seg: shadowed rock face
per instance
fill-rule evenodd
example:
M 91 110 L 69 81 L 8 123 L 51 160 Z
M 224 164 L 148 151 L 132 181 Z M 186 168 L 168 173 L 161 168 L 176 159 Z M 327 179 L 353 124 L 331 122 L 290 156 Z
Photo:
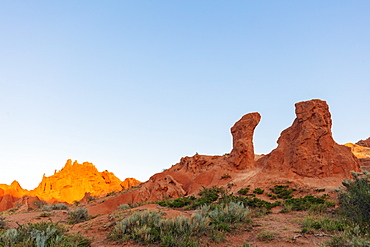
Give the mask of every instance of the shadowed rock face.
M 254 131 L 256 127 L 260 121 L 261 117 L 259 113 L 255 112 L 255 113 L 246 114 L 231 128 L 231 132 L 233 137 L 233 148 L 230 154 L 228 161 L 232 164 L 238 169 L 240 170 L 248 168 L 253 169 L 254 167 L 254 161 L 255 155 L 254 157 L 253 137 Z
M 333 140 L 331 131 L 332 121 L 328 106 L 325 101 L 317 100 L 309 100 L 311 101 L 300 102 L 296 104 L 296 118 L 291 127 L 283 131 L 278 141 L 278 147 L 268 155 L 262 158 L 257 161 L 257 166 L 263 169 L 265 173 L 276 172 L 284 174 L 298 175 L 304 177 L 320 178 L 333 176 L 350 177 L 350 171 L 359 171 L 359 161 L 354 157 L 349 148 L 338 144 Z
M 365 140 L 361 140 L 356 143 L 358 145 L 364 147 L 370 148 L 370 137 Z

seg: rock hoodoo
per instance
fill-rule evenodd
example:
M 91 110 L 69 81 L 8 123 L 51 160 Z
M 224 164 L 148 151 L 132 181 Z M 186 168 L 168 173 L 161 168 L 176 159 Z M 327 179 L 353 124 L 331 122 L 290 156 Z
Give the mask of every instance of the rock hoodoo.
M 328 106 L 325 101 L 319 100 L 309 100 L 311 101 L 300 102 L 296 104 L 296 118 L 291 126 L 282 132 L 278 142 L 278 147 L 269 154 L 257 161 L 257 166 L 263 169 L 263 173 L 278 173 L 285 175 L 315 178 L 334 177 L 346 178 L 350 176 L 350 171 L 359 171 L 359 163 L 347 147 L 337 144 L 333 139 L 331 131 L 332 121 Z
M 248 168 L 253 170 L 254 166 L 254 161 L 255 155 L 254 157 L 253 137 L 254 131 L 259 122 L 261 118 L 259 113 L 255 112 L 255 113 L 246 114 L 231 128 L 231 132 L 233 137 L 233 148 L 230 154 L 228 161 L 233 164 L 236 168 L 240 170 Z

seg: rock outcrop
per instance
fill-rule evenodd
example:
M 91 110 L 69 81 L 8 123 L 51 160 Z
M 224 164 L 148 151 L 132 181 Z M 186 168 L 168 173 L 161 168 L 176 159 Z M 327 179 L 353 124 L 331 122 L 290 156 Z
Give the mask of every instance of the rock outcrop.
M 248 168 L 250 169 L 254 169 L 254 159 L 255 159 L 253 143 L 253 134 L 256 127 L 260 121 L 261 117 L 259 113 L 255 112 L 257 113 L 252 113 L 244 115 L 231 129 L 231 131 L 233 138 L 233 148 L 230 154 L 228 161 L 233 164 L 236 168 L 240 170 Z
M 54 201 L 72 203 L 81 200 L 88 191 L 93 196 L 100 196 L 113 191 L 118 191 L 122 190 L 121 184 L 123 182 L 112 173 L 107 171 L 99 172 L 92 163 L 85 162 L 81 165 L 76 161 L 72 164 L 72 160 L 68 160 L 63 169 L 60 171 L 49 177 L 44 176 L 39 186 L 30 192 L 31 195 L 36 196 L 46 201 Z
M 141 183 L 140 181 L 134 178 L 127 178 L 122 182 L 120 183 L 122 184 L 120 184 L 123 189 L 127 189 L 137 185 Z
M 44 175 L 42 180 L 38 187 L 31 191 L 26 190 L 21 187 L 17 181 L 13 181 L 11 185 L 0 184 L 0 212 L 12 208 L 16 205 L 20 205 L 23 211 L 36 206 L 34 204 L 41 200 L 49 202 L 64 202 L 71 203 L 83 199 L 105 195 L 110 192 L 126 189 L 139 184 L 141 182 L 133 178 L 129 178 L 122 181 L 111 172 L 105 171 L 99 172 L 92 163 L 85 162 L 80 165 L 76 160 L 73 164 L 71 160 L 68 160 L 63 169 L 51 176 L 47 177 Z
M 328 106 L 325 101 L 317 100 L 309 100 L 311 101 L 300 102 L 296 104 L 296 118 L 291 127 L 283 131 L 278 141 L 278 147 L 269 154 L 257 161 L 257 167 L 261 168 L 265 174 L 274 173 L 278 173 L 284 176 L 293 177 L 323 178 L 328 177 L 349 178 L 351 171 L 359 171 L 359 162 L 351 152 L 349 148 L 338 144 L 333 139 L 331 129 L 332 124 L 331 117 Z
M 361 141 L 357 143 L 361 143 L 364 145 L 364 146 L 358 145 L 359 144 L 348 143 L 344 145 L 350 148 L 351 148 L 352 153 L 357 157 L 360 163 L 360 166 L 362 170 L 365 170 L 370 171 L 370 148 L 365 146 L 364 142 L 363 144 L 362 142 L 364 141 Z
M 338 144 L 333 139 L 331 131 L 332 121 L 328 106 L 325 101 L 317 100 L 296 103 L 296 118 L 291 126 L 282 132 L 278 142 L 278 147 L 269 154 L 261 156 L 255 155 L 253 149 L 253 132 L 260 120 L 260 115 L 256 113 L 251 113 L 244 116 L 231 128 L 233 139 L 233 149 L 229 155 L 219 156 L 212 156 L 198 155 L 182 158 L 179 163 L 161 173 L 153 175 L 149 180 L 133 190 L 114 198 L 109 199 L 99 206 L 94 206 L 89 209 L 91 214 L 108 213 L 115 210 L 117 206 L 123 203 L 133 203 L 143 201 L 154 201 L 180 197 L 186 195 L 196 195 L 202 187 L 221 186 L 226 187 L 235 192 L 246 186 L 266 188 L 270 188 L 277 184 L 286 183 L 315 187 L 319 186 L 333 189 L 339 186 L 344 178 L 350 178 L 350 171 L 360 171 L 359 162 L 349 148 Z
M 370 148 L 370 137 L 365 140 L 361 140 L 356 143 L 358 145 L 364 147 Z

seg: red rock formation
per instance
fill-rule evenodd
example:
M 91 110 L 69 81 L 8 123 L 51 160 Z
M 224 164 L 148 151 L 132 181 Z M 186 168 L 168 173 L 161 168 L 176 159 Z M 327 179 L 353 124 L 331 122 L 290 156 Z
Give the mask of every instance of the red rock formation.
M 140 181 L 134 178 L 127 178 L 120 184 L 123 189 L 127 189 L 137 185 L 141 183 Z
M 297 175 L 301 177 L 321 178 L 328 177 L 335 177 L 346 178 L 350 177 L 350 171 L 359 171 L 359 163 L 347 147 L 338 144 L 333 140 L 331 131 L 332 121 L 328 106 L 325 101 L 317 100 L 301 102 L 296 104 L 296 118 L 291 127 L 283 131 L 278 141 L 278 147 L 269 154 L 257 161 L 257 166 L 263 169 L 264 174 L 274 173 L 278 173 L 285 176 L 289 175 L 293 177 Z
M 370 137 L 365 140 L 361 140 L 356 143 L 358 145 L 364 147 L 370 148 Z
M 245 115 L 231 128 L 231 132 L 233 136 L 233 148 L 230 154 L 229 158 L 229 162 L 233 164 L 236 168 L 240 170 L 248 168 L 253 170 L 254 166 L 254 158 L 253 135 L 255 127 L 257 126 L 259 122 L 261 117 L 259 113 L 256 112 Z
M 104 195 L 112 191 L 119 191 L 123 188 L 119 185 L 123 182 L 117 178 L 113 173 L 107 171 L 99 172 L 93 164 L 86 162 L 80 164 L 76 161 L 72 164 L 72 160 L 68 160 L 64 168 L 60 171 L 49 177 L 44 176 L 40 185 L 29 193 L 32 195 L 47 201 L 55 201 L 71 203 L 81 200 L 84 196 L 86 192 L 90 192 L 92 196 L 97 196 Z
M 370 171 L 370 148 L 363 146 L 358 145 L 356 144 L 348 143 L 344 146 L 350 147 L 352 152 L 358 159 L 359 160 L 361 169 L 364 170 Z M 361 143 L 361 140 L 360 142 L 357 143 Z
M 252 142 L 253 132 L 260 119 L 259 113 L 248 114 L 235 124 L 231 130 L 233 135 L 233 149 L 229 155 L 221 156 L 210 156 L 198 155 L 182 158 L 179 163 L 161 173 L 156 174 L 136 189 L 114 198 L 109 199 L 99 206 L 93 206 L 88 210 L 93 214 L 113 212 L 119 204 L 146 201 L 154 201 L 179 197 L 183 195 L 196 195 L 202 187 L 219 186 L 226 186 L 234 192 L 248 185 L 257 186 L 263 188 L 269 188 L 279 183 L 293 183 L 313 187 L 326 187 L 335 188 L 340 185 L 343 179 L 350 177 L 350 171 L 359 171 L 359 163 L 348 147 L 339 145 L 333 140 L 331 130 L 331 116 L 326 102 L 319 100 L 296 103 L 296 118 L 291 127 L 283 131 L 278 141 L 278 147 L 269 154 L 262 156 L 254 156 Z

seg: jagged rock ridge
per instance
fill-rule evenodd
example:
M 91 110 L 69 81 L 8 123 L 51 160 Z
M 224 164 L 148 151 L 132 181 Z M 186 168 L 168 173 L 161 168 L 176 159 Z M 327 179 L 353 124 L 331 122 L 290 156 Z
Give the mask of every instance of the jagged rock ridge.
M 0 184 L 0 211 L 3 211 L 13 207 L 16 204 L 27 205 L 27 207 L 31 207 L 34 200 L 43 200 L 49 202 L 63 202 L 72 203 L 81 200 L 87 192 L 91 196 L 101 196 L 113 191 L 120 191 L 123 189 L 127 189 L 140 183 L 141 182 L 133 178 L 128 178 L 122 181 L 111 172 L 105 171 L 99 172 L 92 163 L 85 162 L 81 165 L 76 161 L 72 163 L 72 160 L 68 160 L 63 168 L 58 172 L 51 176 L 47 177 L 44 175 L 40 184 L 33 190 L 29 191 L 22 188 L 16 180 L 10 185 Z

